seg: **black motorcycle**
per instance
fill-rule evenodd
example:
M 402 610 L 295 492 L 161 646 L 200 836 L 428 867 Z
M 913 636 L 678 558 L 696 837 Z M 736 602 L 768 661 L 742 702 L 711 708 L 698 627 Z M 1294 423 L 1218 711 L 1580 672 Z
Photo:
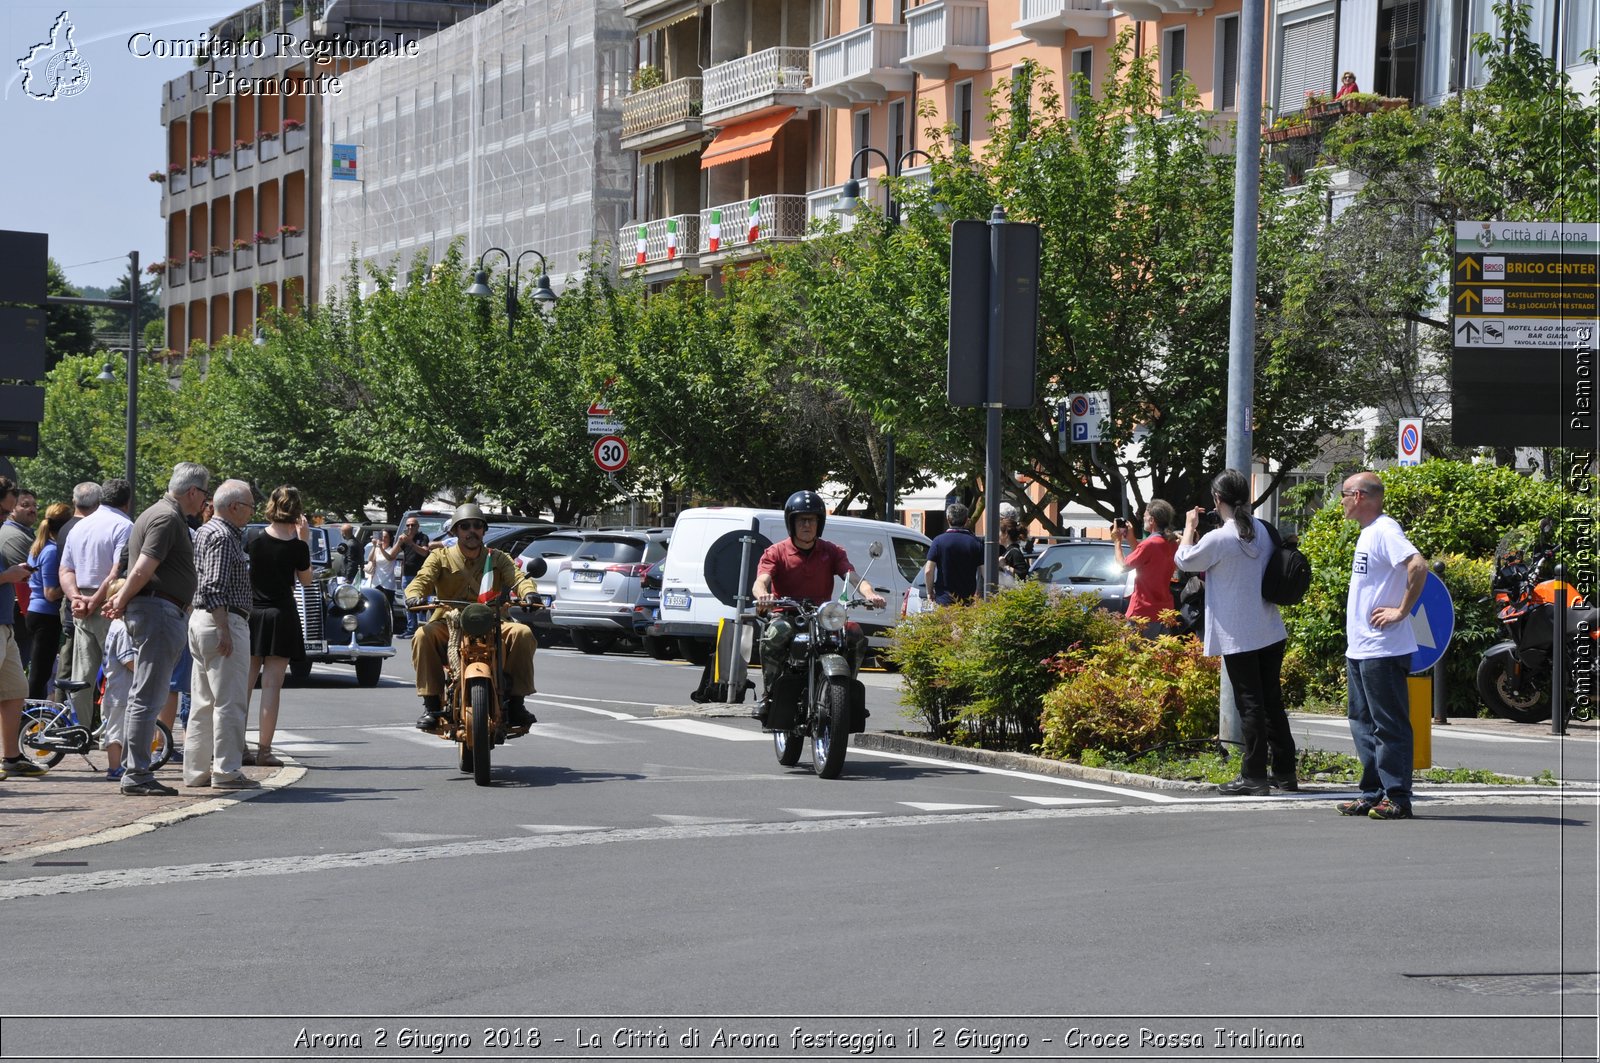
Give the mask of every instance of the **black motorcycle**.
M 1580 719 L 1593 718 L 1597 654 L 1600 649 L 1599 610 L 1587 604 L 1570 584 L 1549 577 L 1555 552 L 1548 518 L 1531 544 L 1519 529 L 1507 534 L 1496 549 L 1492 592 L 1504 638 L 1486 649 L 1477 672 L 1478 693 L 1497 716 L 1518 722 L 1537 723 L 1552 716 L 1552 661 L 1558 605 L 1565 610 L 1565 650 L 1566 705 L 1569 716 Z
M 854 660 L 847 627 L 847 608 L 867 606 L 865 599 L 857 598 L 818 605 L 790 598 L 774 599 L 761 640 L 764 692 L 758 714 L 764 729 L 772 733 L 777 761 L 786 768 L 798 764 L 806 737 L 812 740 L 814 769 L 819 778 L 836 779 L 842 772 L 850 734 L 864 732 L 867 715 L 864 686 L 856 676 L 860 661 Z

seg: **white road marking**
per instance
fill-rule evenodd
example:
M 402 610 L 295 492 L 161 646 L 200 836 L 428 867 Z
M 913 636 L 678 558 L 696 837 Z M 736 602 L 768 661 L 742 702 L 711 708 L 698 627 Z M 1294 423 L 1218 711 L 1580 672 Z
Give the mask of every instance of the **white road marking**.
M 382 835 L 395 844 L 406 844 L 435 843 L 468 839 L 476 836 L 468 834 L 436 834 L 414 833 L 386 833 Z
M 761 823 L 733 822 L 559 833 L 412 846 L 350 853 L 314 854 L 246 860 L 34 876 L 0 883 L 0 902 L 30 897 L 52 896 L 128 888 L 219 882 L 236 878 L 296 875 L 311 872 L 400 865 L 408 863 L 620 843 L 776 836 L 858 829 L 911 828 L 949 828 L 977 823 L 1017 823 L 1042 820 L 1112 816 L 1181 814 L 1201 811 L 1258 815 L 1275 809 L 1304 811 L 1301 805 L 1271 798 L 1224 805 L 1189 802 L 1159 806 L 1133 805 L 978 812 L 963 816 L 936 814 L 794 820 Z M 1563 805 L 1561 792 L 1521 792 L 1514 794 L 1438 794 L 1429 800 L 1465 805 L 1502 803 L 1505 796 L 1515 796 L 1520 804 Z M 1582 796 L 1590 800 L 1600 795 L 1589 793 Z
M 520 829 L 536 834 L 561 834 L 579 832 L 597 831 L 607 829 L 599 826 L 579 825 L 539 824 L 520 824 Z
M 1057 797 L 1014 795 L 1013 799 L 1047 807 L 1105 803 L 1109 799 L 1070 797 Z
M 956 762 L 936 758 L 879 750 L 860 749 L 852 747 L 849 751 L 851 756 L 873 756 L 886 759 L 933 765 L 949 770 L 958 770 L 995 775 L 1107 793 L 1121 797 L 1163 804 L 1181 802 L 1187 798 L 1159 792 L 1143 791 L 1130 788 L 988 766 Z
M 675 826 L 695 826 L 719 824 L 731 824 L 748 822 L 748 820 L 732 817 L 714 817 L 671 814 L 657 814 L 653 817 Z
M 616 720 L 631 720 L 637 718 L 631 714 L 602 709 L 589 706 L 568 704 L 547 699 L 530 700 L 526 703 L 539 707 L 570 709 L 602 716 Z
M 862 817 L 882 814 L 865 811 L 835 810 L 798 808 L 783 808 L 779 810 L 806 819 L 815 819 L 837 817 Z
M 765 733 L 745 730 L 689 718 L 638 718 L 629 722 L 644 726 L 730 741 L 771 742 L 770 737 Z
M 541 721 L 532 728 L 531 735 L 538 738 L 581 744 L 619 744 L 640 743 L 644 740 L 623 736 L 615 736 L 602 734 L 581 728 Z
M 990 805 L 932 802 L 924 802 L 905 801 L 897 803 L 924 812 L 943 812 L 993 809 L 998 806 Z
M 1508 744 L 1542 744 L 1545 739 L 1500 734 L 1459 728 L 1455 724 L 1431 729 L 1432 740 L 1436 741 L 1453 739 Z M 1333 718 L 1321 719 L 1291 718 L 1291 726 L 1304 725 L 1341 733 L 1348 737 L 1349 727 L 1347 720 Z
M 272 747 L 274 751 L 303 752 L 331 751 L 356 748 L 354 744 L 329 742 L 295 732 L 279 730 L 275 732 Z M 259 744 L 259 731 L 247 731 L 246 740 Z
M 437 749 L 452 743 L 435 735 L 424 733 L 411 726 L 399 725 L 389 725 L 387 726 L 363 728 L 363 730 L 376 734 L 381 734 L 404 741 Z
M 640 702 L 607 698 L 588 697 L 580 695 L 563 693 L 552 696 L 575 701 L 586 701 L 597 702 L 601 704 L 617 704 L 630 705 L 653 708 L 660 702 Z

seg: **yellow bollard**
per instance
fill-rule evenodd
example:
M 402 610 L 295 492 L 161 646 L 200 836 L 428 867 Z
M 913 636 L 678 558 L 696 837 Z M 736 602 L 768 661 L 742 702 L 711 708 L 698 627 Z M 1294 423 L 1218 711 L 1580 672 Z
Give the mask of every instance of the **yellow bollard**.
M 1431 741 L 1433 680 L 1431 674 L 1407 677 L 1410 722 L 1413 733 L 1413 770 L 1423 770 L 1431 767 Z

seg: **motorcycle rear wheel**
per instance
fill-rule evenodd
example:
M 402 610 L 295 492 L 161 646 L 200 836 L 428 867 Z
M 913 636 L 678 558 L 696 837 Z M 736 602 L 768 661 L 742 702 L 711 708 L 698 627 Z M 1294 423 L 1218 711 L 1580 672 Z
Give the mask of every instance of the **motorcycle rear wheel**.
M 492 694 L 489 682 L 484 679 L 469 680 L 468 688 L 471 716 L 471 751 L 473 758 L 472 770 L 475 784 L 479 786 L 490 786 L 491 748 L 490 706 Z
M 774 731 L 773 735 L 775 752 L 780 766 L 791 767 L 799 762 L 804 746 L 804 737 L 796 732 Z
M 1550 684 L 1548 675 L 1519 676 L 1515 671 L 1519 666 L 1508 657 L 1488 658 L 1481 660 L 1477 675 L 1477 685 L 1480 696 L 1495 715 L 1515 722 L 1536 723 L 1549 719 L 1552 713 Z
M 820 693 L 820 701 L 813 731 L 813 763 L 816 774 L 822 779 L 836 779 L 842 773 L 848 742 L 851 721 L 850 692 L 847 680 L 840 677 L 829 677 Z

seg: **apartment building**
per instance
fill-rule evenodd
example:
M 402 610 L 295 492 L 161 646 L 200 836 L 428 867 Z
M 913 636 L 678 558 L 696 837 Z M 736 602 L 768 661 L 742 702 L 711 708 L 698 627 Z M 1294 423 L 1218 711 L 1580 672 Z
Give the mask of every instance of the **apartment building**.
M 274 306 L 293 307 L 314 299 L 324 279 L 314 252 L 320 227 L 320 179 L 327 165 L 320 133 L 331 78 L 342 78 L 374 57 L 404 51 L 405 45 L 484 8 L 488 0 L 267 0 L 244 7 L 210 27 L 194 69 L 164 86 L 161 115 L 167 142 L 166 171 L 151 175 L 165 184 L 161 210 L 166 223 L 166 258 L 151 267 L 163 275 L 162 302 L 168 347 L 183 352 L 193 343 L 213 344 L 229 334 L 249 334 L 264 309 Z M 320 44 L 333 54 L 308 54 L 307 43 Z
M 635 162 L 621 149 L 622 103 L 631 64 L 633 31 L 622 14 L 622 0 L 506 0 L 422 41 L 415 55 L 377 61 L 345 78 L 343 93 L 328 102 L 326 133 L 329 148 L 354 168 L 321 184 L 323 225 L 320 254 L 329 278 L 341 278 L 355 262 L 406 268 L 419 252 L 436 262 L 458 238 L 473 261 L 495 246 L 517 260 L 527 251 L 543 255 L 555 286 L 609 254 L 631 209 Z M 486 264 L 491 270 L 507 265 L 494 255 Z

